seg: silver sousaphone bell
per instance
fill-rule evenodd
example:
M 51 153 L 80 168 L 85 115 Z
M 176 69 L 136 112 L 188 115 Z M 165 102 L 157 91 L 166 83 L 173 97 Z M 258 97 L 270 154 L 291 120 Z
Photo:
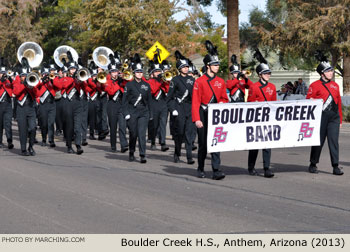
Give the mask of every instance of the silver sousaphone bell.
M 99 67 L 105 70 L 107 70 L 110 63 L 109 56 L 110 54 L 114 55 L 113 51 L 111 49 L 107 47 L 101 46 L 102 47 L 98 47 L 93 51 L 93 55 L 92 55 L 94 63 Z
M 43 59 L 43 51 L 42 49 L 37 43 L 33 42 L 26 42 L 21 44 L 17 51 L 17 58 L 19 62 L 21 62 L 23 57 L 27 58 L 29 65 L 32 68 L 39 67 Z
M 54 60 L 57 65 L 62 68 L 63 66 L 63 59 L 67 60 L 65 61 L 68 62 L 69 62 L 68 55 L 67 57 L 67 52 L 70 51 L 72 55 L 74 61 L 77 62 L 79 57 L 77 51 L 73 48 L 69 46 L 65 45 L 61 46 L 59 46 L 59 47 L 55 49 L 53 57 L 54 57 Z

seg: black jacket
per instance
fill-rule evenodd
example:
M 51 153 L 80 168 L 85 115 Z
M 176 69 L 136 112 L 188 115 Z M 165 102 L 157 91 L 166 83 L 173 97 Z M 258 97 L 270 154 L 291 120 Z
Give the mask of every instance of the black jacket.
M 124 89 L 124 93 L 122 102 L 123 106 L 122 107 L 124 116 L 129 115 L 131 114 L 133 110 L 137 108 L 140 104 L 144 104 L 147 109 L 148 107 L 150 119 L 151 118 L 153 118 L 152 109 L 151 111 L 150 103 L 152 98 L 150 85 L 142 79 L 139 83 L 135 80 L 132 81 L 127 83 Z M 139 99 L 140 95 L 141 93 L 141 99 Z

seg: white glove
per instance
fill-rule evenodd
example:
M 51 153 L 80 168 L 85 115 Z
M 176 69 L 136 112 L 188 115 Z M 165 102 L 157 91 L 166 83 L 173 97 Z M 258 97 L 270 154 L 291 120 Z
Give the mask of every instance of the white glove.
M 172 113 L 173 116 L 178 116 L 178 111 L 176 110 L 175 109 Z
M 125 116 L 125 119 L 128 120 L 130 119 L 130 115 L 129 114 Z

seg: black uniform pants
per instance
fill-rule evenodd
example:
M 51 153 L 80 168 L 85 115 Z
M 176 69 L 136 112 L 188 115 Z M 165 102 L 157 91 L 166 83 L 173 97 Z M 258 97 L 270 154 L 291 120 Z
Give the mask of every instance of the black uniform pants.
M 166 126 L 168 111 L 167 105 L 164 99 L 157 100 L 153 99 L 152 99 L 151 103 L 153 115 L 153 127 L 150 133 L 151 133 L 151 137 L 150 137 L 152 145 L 154 145 L 156 140 L 157 133 L 159 128 L 160 137 L 160 141 L 161 145 L 165 145 L 166 130 Z
M 255 167 L 256 162 L 259 150 L 249 150 L 248 157 L 248 169 L 251 170 Z M 263 166 L 264 170 L 265 170 L 269 169 L 270 165 L 271 153 L 271 149 L 262 149 L 263 161 Z
M 81 117 L 81 127 L 82 141 L 86 141 L 87 136 L 88 118 L 88 114 L 89 106 L 88 101 L 86 97 L 85 95 L 85 97 L 81 99 L 82 112 Z
M 95 131 L 96 127 L 97 117 L 97 110 L 98 104 L 97 100 L 90 100 L 88 103 L 88 122 L 89 126 L 90 136 L 94 136 Z
M 174 129 L 175 154 L 178 156 L 182 155 L 181 154 L 181 148 L 183 140 L 184 138 L 185 142 L 186 152 L 187 159 L 192 159 L 192 144 L 194 140 L 193 137 L 194 125 L 192 121 L 191 108 L 191 103 L 183 103 L 181 104 L 177 104 L 176 109 L 178 112 L 178 116 L 175 117 L 173 125 Z
M 198 151 L 198 170 L 203 171 L 204 171 L 204 167 L 205 161 L 207 154 L 207 140 L 208 120 L 208 112 L 203 110 L 201 106 L 200 109 L 200 119 L 203 123 L 203 127 L 201 128 L 197 128 L 198 136 L 198 142 L 199 146 Z M 220 157 L 220 153 L 218 152 L 213 152 L 215 153 L 211 153 L 211 156 L 212 168 L 214 172 L 218 170 L 219 170 L 220 164 L 221 162 Z
M 108 119 L 110 130 L 110 143 L 112 148 L 116 148 L 116 135 L 118 126 L 119 124 L 119 137 L 120 141 L 121 149 L 127 148 L 128 147 L 128 143 L 126 137 L 126 121 L 123 114 L 122 113 L 122 106 L 121 101 L 117 101 L 109 100 L 108 102 L 107 109 Z
M 338 141 L 339 137 L 339 133 L 340 117 L 338 112 L 330 111 L 323 111 L 322 114 L 320 130 L 320 146 L 312 146 L 311 148 L 310 161 L 313 165 L 319 163 L 319 160 L 324 143 L 327 136 L 328 145 L 331 159 L 331 163 L 333 167 L 338 166 L 339 160 L 339 145 Z
M 75 144 L 77 145 L 81 145 L 81 120 L 82 108 L 80 99 L 74 98 L 72 100 L 66 99 L 64 101 L 64 128 L 66 139 L 66 146 L 68 147 L 72 147 L 72 143 L 73 133 L 75 137 Z
M 48 134 L 49 142 L 53 142 L 54 140 L 54 125 L 56 117 L 56 103 L 53 101 L 52 103 L 48 102 L 44 102 L 44 103 L 39 105 L 39 115 L 41 132 L 43 141 L 46 142 Z
M 27 139 L 29 136 L 29 146 L 33 146 L 34 144 L 35 139 L 36 121 L 36 115 L 35 106 L 34 102 L 26 102 L 23 106 L 19 105 L 17 105 L 17 109 L 16 113 L 18 125 L 20 141 L 21 149 L 23 151 L 26 151 Z
M 145 156 L 146 152 L 146 134 L 149 118 L 149 111 L 147 107 L 145 106 L 140 105 L 135 108 L 130 109 L 130 119 L 127 121 L 129 129 L 129 152 L 134 154 L 136 145 L 136 141 L 138 138 L 140 156 Z
M 97 99 L 97 112 L 96 110 L 97 127 L 99 135 L 101 135 L 108 130 L 107 117 L 107 94 L 106 94 L 101 97 L 99 96 Z
M 58 131 L 62 131 L 63 129 L 63 121 L 62 123 L 63 115 L 63 98 L 59 98 L 61 99 L 55 100 L 56 108 L 56 116 L 55 120 L 56 124 L 56 130 Z
M 13 139 L 12 138 L 12 116 L 13 114 L 12 105 L 11 101 L 7 102 L 7 101 L 0 103 L 0 143 L 4 142 L 3 141 L 3 129 L 5 129 L 5 132 L 7 140 L 8 143 L 12 143 Z

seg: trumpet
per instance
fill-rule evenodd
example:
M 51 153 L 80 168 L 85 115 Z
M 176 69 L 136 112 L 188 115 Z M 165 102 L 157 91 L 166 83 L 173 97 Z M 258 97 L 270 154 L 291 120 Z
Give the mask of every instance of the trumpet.
M 78 80 L 82 82 L 86 81 L 90 77 L 90 73 L 88 69 L 86 68 L 82 68 L 78 70 L 76 75 Z
M 128 69 L 129 67 L 130 66 L 126 63 L 125 62 L 122 66 L 123 69 Z
M 36 72 L 32 72 L 28 74 L 26 78 L 26 82 L 28 87 L 31 88 L 35 87 L 39 82 L 40 80 L 40 76 Z
M 247 71 L 243 70 L 241 73 L 243 74 L 239 79 L 242 80 L 247 77 L 251 76 L 252 72 L 249 70 L 245 70 Z M 244 75 L 243 73 L 243 71 L 244 71 L 245 71 Z
M 6 73 L 6 74 L 8 77 L 12 77 L 14 74 L 15 73 L 11 70 L 8 70 Z
M 165 81 L 171 81 L 174 76 L 172 72 L 170 71 L 166 71 L 163 76 L 163 78 L 162 76 L 163 81 L 167 82 Z
M 107 72 L 103 71 L 105 72 L 99 72 L 96 77 L 97 81 L 101 83 L 101 84 L 105 84 L 107 81 Z
M 53 80 L 57 75 L 58 74 L 52 73 L 49 74 L 49 79 Z
M 127 71 L 122 72 L 123 76 L 123 79 L 129 81 L 131 81 L 133 79 L 133 75 L 130 71 L 126 70 Z

